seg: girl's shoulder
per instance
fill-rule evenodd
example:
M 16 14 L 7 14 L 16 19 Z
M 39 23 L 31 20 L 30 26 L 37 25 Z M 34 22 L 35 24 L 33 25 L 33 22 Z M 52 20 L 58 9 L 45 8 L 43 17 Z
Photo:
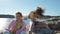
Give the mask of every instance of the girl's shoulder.
M 12 20 L 11 23 L 12 24 L 16 23 L 16 20 Z

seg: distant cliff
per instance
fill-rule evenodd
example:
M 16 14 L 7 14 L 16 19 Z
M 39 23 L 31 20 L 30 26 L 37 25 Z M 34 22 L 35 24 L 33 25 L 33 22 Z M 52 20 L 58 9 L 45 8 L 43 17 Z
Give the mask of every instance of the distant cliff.
M 0 15 L 0 18 L 14 18 L 14 15 Z

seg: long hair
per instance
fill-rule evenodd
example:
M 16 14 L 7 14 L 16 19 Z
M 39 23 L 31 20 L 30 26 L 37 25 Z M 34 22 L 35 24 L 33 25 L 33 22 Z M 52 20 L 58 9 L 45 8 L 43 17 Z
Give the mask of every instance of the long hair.
M 33 14 L 34 16 L 34 11 L 30 12 L 30 14 L 28 16 L 28 17 L 30 20 Z
M 37 14 L 41 16 L 43 16 L 44 11 L 41 7 L 37 7 L 36 12 L 35 10 L 36 14 Z

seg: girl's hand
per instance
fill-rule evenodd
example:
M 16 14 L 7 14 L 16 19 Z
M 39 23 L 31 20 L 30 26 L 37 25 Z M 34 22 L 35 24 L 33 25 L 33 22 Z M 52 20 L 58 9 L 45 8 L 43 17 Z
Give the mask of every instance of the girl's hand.
M 14 30 L 14 28 L 10 28 L 10 32 L 13 32 Z

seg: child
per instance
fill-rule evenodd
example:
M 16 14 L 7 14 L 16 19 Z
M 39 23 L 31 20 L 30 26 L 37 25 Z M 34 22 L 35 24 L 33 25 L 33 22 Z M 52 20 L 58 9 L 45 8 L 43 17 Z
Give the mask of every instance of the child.
M 26 34 L 26 25 L 22 18 L 22 14 L 19 12 L 17 12 L 16 15 L 16 20 L 13 20 L 9 26 L 8 28 L 10 32 L 10 34 L 21 34 L 21 32 L 25 31 L 25 34 Z

